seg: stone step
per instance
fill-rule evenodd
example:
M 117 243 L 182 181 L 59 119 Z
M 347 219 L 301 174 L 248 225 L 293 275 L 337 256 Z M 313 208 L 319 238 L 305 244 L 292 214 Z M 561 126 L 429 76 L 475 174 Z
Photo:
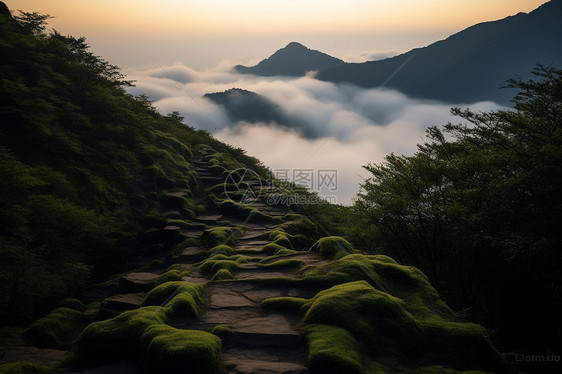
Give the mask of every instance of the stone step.
M 225 308 L 238 308 L 257 307 L 258 304 L 250 300 L 244 296 L 237 292 L 231 290 L 225 287 L 215 287 L 214 292 L 210 293 L 210 300 L 209 307 L 210 309 Z
M 239 280 L 250 279 L 299 279 L 300 277 L 295 274 L 290 272 L 285 269 L 249 269 L 251 270 L 238 269 L 233 275 L 235 279 Z
M 232 331 L 229 335 L 229 342 L 254 346 L 291 347 L 305 343 L 304 337 L 299 334 L 291 325 L 285 316 L 277 314 L 272 314 L 266 316 L 244 320 L 232 325 Z
M 142 302 L 146 293 L 140 292 L 138 293 L 133 293 L 120 295 L 106 299 L 104 305 L 105 303 L 105 308 L 116 311 L 122 311 L 134 309 L 138 308 Z
M 178 261 L 184 263 L 193 263 L 198 262 L 204 260 L 207 256 L 207 250 L 203 248 L 199 247 L 188 247 L 183 250 L 181 255 L 179 257 Z
M 247 233 L 243 236 L 238 239 L 240 240 L 251 240 L 260 238 L 264 233 L 264 231 L 252 230 L 247 232 L 245 232 Z
M 42 349 L 34 347 L 18 347 L 7 350 L 0 361 L 0 365 L 15 362 L 20 362 L 24 361 L 43 366 L 50 369 L 53 369 L 63 361 L 71 356 L 71 352 L 63 350 L 47 349 Z
M 134 273 L 130 273 L 120 277 L 119 282 L 120 288 L 122 292 L 146 292 L 153 288 L 158 275 L 153 273 L 145 272 L 136 272 Z
M 199 222 L 205 224 L 213 225 L 217 223 L 217 221 L 222 219 L 224 217 L 220 214 L 211 214 L 207 215 L 204 215 L 195 217 L 193 221 Z
M 270 361 L 255 359 L 243 359 L 230 355 L 223 355 L 222 359 L 225 374 L 305 374 L 309 373 L 308 369 L 301 364 L 292 362 Z

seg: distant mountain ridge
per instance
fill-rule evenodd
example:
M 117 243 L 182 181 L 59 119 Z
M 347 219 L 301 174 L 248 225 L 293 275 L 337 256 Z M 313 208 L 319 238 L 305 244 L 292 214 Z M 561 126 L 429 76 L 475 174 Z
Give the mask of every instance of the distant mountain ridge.
M 253 74 L 263 76 L 274 76 L 278 75 L 293 76 L 303 76 L 310 71 L 319 71 L 343 65 L 344 61 L 321 52 L 310 49 L 297 42 L 292 42 L 255 66 L 249 67 L 238 65 L 234 67 L 235 71 L 244 74 Z
M 477 24 L 436 43 L 387 59 L 362 63 L 348 63 L 318 72 L 317 79 L 338 83 L 350 83 L 363 87 L 375 87 L 384 86 L 396 89 L 411 96 L 438 100 L 448 102 L 472 102 L 484 100 L 492 100 L 506 105 L 514 94 L 513 90 L 499 88 L 508 79 L 518 75 L 525 77 L 537 63 L 562 67 L 562 0 L 551 0 L 528 14 L 522 13 L 496 21 Z
M 233 88 L 222 92 L 218 92 L 205 94 L 204 97 L 211 99 L 215 103 L 224 107 L 227 111 L 228 115 L 232 121 L 244 121 L 252 123 L 261 122 L 275 122 L 279 124 L 287 122 L 281 108 L 267 98 L 254 92 L 237 88 Z

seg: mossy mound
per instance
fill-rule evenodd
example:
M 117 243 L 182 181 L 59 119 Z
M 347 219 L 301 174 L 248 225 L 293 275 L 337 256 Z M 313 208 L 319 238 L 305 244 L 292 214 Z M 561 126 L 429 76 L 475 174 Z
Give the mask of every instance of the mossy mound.
M 212 330 L 212 334 L 220 338 L 223 342 L 228 339 L 229 335 L 233 332 L 231 326 L 227 325 L 216 325 Z
M 170 269 L 160 275 L 156 280 L 156 284 L 161 284 L 174 281 L 179 281 L 184 277 L 189 276 L 189 272 L 180 270 L 178 269 Z
M 225 268 L 218 270 L 213 276 L 211 279 L 211 281 L 218 281 L 225 280 L 229 280 L 234 278 L 231 272 L 227 269 L 223 269 Z
M 287 297 L 276 297 L 263 300 L 260 304 L 260 306 L 263 310 L 268 311 L 282 312 L 297 313 L 299 314 L 303 312 L 309 300 L 303 298 Z
M 359 345 L 355 338 L 345 329 L 337 327 L 325 325 L 311 325 L 307 331 L 309 350 L 308 362 L 311 373 L 334 374 L 346 373 L 355 374 L 359 374 L 363 373 L 362 357 L 359 353 Z
M 86 306 L 79 300 L 75 298 L 66 298 L 60 302 L 58 306 L 67 308 L 75 310 L 82 312 L 86 310 Z
M 303 306 L 306 311 L 303 319 L 309 343 L 310 367 L 312 372 L 336 372 L 329 368 L 339 368 L 340 372 L 364 372 L 364 365 L 369 366 L 376 362 L 381 372 L 394 371 L 411 371 L 421 367 L 448 367 L 459 371 L 478 370 L 501 372 L 505 370 L 504 363 L 497 351 L 492 347 L 486 331 L 483 327 L 469 323 L 458 323 L 420 310 L 418 306 L 410 309 L 406 301 L 377 289 L 364 280 L 340 284 L 320 292 Z
M 442 301 L 437 292 L 429 282 L 428 278 L 417 268 L 397 264 L 396 262 L 386 256 L 372 255 L 352 254 L 340 258 L 329 264 L 323 265 L 306 272 L 305 279 L 323 284 L 327 286 L 361 280 L 365 280 L 377 289 L 404 300 L 409 311 L 419 316 L 426 316 L 432 319 L 435 315 L 451 318 L 453 314 L 450 308 Z
M 0 359 L 2 358 L 6 350 L 12 347 L 22 346 L 26 343 L 22 336 L 23 328 L 11 326 L 9 327 L 4 327 L 0 328 Z
M 276 255 L 283 251 L 295 251 L 290 249 L 289 249 L 279 244 L 275 243 L 268 243 L 270 244 L 266 244 L 263 248 L 262 251 L 270 255 Z
M 225 270 L 232 271 L 238 268 L 239 264 L 246 263 L 248 262 L 244 256 L 240 255 L 226 256 L 221 254 L 217 254 L 202 262 L 199 266 L 200 270 L 211 274 L 215 274 L 221 270 Z
M 27 344 L 42 348 L 60 348 L 64 346 L 66 341 L 82 317 L 82 312 L 69 308 L 61 307 L 55 309 L 45 316 L 37 320 L 24 330 L 23 336 Z
M 138 353 L 139 342 L 143 334 L 150 326 L 158 324 L 164 324 L 167 322 L 166 311 L 163 307 L 157 306 L 149 306 L 134 310 L 125 312 L 111 319 L 103 321 L 95 322 L 86 327 L 78 338 L 75 343 L 76 350 L 78 354 L 94 359 L 119 357 Z
M 44 374 L 52 372 L 52 370 L 43 366 L 35 364 L 28 362 L 16 362 L 0 365 L 0 374 Z
M 330 259 L 338 259 L 352 253 L 356 252 L 352 245 L 348 241 L 343 238 L 335 236 L 320 238 L 311 248 L 312 251 L 316 251 L 320 253 L 323 257 Z
M 211 257 L 215 255 L 221 254 L 227 256 L 231 256 L 235 254 L 234 250 L 229 246 L 227 245 L 219 245 L 212 248 L 208 251 L 208 257 Z
M 259 266 L 263 268 L 302 268 L 306 266 L 306 262 L 296 259 L 283 259 L 277 261 L 266 263 L 260 263 Z
M 222 374 L 221 355 L 221 340 L 216 336 L 207 332 L 191 330 L 182 330 L 166 325 L 160 324 L 147 327 L 141 338 L 140 345 L 145 367 L 151 373 L 161 373 L 186 372 L 197 374 Z
M 289 249 L 304 250 L 307 246 L 309 242 L 309 238 L 301 234 L 297 234 L 293 235 L 278 229 L 268 232 L 264 235 L 266 239 Z
M 144 307 L 149 306 L 160 306 L 164 308 L 167 317 L 171 317 L 175 316 L 192 317 L 197 317 L 199 313 L 198 308 L 198 304 L 202 302 L 201 295 L 201 286 L 182 281 L 174 281 L 161 284 L 150 291 L 145 297 L 141 305 Z
M 235 240 L 235 233 L 231 227 L 216 227 L 214 228 L 205 230 L 201 238 L 205 242 L 210 246 L 215 246 L 223 244 L 232 244 Z

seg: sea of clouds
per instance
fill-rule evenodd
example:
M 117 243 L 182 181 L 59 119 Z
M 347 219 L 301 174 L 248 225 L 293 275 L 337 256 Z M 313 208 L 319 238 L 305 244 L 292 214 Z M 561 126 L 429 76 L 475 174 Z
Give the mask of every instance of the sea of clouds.
M 380 163 L 388 153 L 409 155 L 415 152 L 417 144 L 424 142 L 426 129 L 430 126 L 440 126 L 449 122 L 460 122 L 459 118 L 451 117 L 450 107 L 470 108 L 475 111 L 487 111 L 499 108 L 497 104 L 490 102 L 446 104 L 407 97 L 402 93 L 387 89 L 365 89 L 343 84 L 336 84 L 316 80 L 313 75 L 298 78 L 288 77 L 260 77 L 235 73 L 230 69 L 237 64 L 227 61 L 212 69 L 198 71 L 179 63 L 171 65 L 131 69 L 125 71 L 128 78 L 136 82 L 128 91 L 135 95 L 146 94 L 163 115 L 178 110 L 188 125 L 209 131 L 217 138 L 234 146 L 242 148 L 274 170 L 288 170 L 297 172 L 301 170 L 337 170 L 337 191 L 321 189 L 320 194 L 343 204 L 350 204 L 358 192 L 360 185 L 370 174 L 361 167 L 369 163 Z M 291 123 L 281 127 L 274 123 L 248 123 L 231 121 L 224 108 L 203 96 L 207 93 L 220 92 L 232 88 L 240 88 L 258 93 L 279 105 Z M 314 181 L 313 190 L 318 188 L 318 181 Z

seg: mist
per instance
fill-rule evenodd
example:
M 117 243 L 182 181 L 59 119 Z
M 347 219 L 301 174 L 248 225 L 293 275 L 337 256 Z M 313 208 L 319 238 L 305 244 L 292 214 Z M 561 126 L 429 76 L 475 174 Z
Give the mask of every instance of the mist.
M 364 89 L 349 85 L 325 82 L 314 79 L 313 75 L 299 78 L 279 77 L 260 77 L 233 73 L 231 67 L 235 65 L 235 61 L 225 61 L 217 67 L 205 70 L 196 70 L 180 63 L 164 66 L 126 69 L 127 77 L 135 81 L 136 86 L 129 89 L 130 93 L 135 95 L 146 94 L 163 115 L 177 110 L 184 118 L 185 124 L 208 131 L 221 141 L 246 150 L 249 155 L 259 158 L 267 166 L 274 170 L 313 170 L 326 169 L 337 170 L 337 189 L 333 191 L 317 190 L 321 195 L 341 204 L 351 204 L 357 194 L 361 183 L 370 175 L 361 167 L 369 163 L 379 163 L 390 153 L 410 155 L 414 153 L 418 144 L 424 142 L 426 129 L 430 126 L 441 126 L 447 123 L 461 121 L 450 114 L 450 107 L 470 108 L 474 111 L 488 111 L 499 108 L 497 104 L 490 102 L 448 104 L 411 98 L 399 92 L 387 89 Z M 260 94 L 279 106 L 285 115 L 288 123 L 252 123 L 230 120 L 225 108 L 202 96 L 208 93 L 221 92 L 232 88 L 240 88 Z

